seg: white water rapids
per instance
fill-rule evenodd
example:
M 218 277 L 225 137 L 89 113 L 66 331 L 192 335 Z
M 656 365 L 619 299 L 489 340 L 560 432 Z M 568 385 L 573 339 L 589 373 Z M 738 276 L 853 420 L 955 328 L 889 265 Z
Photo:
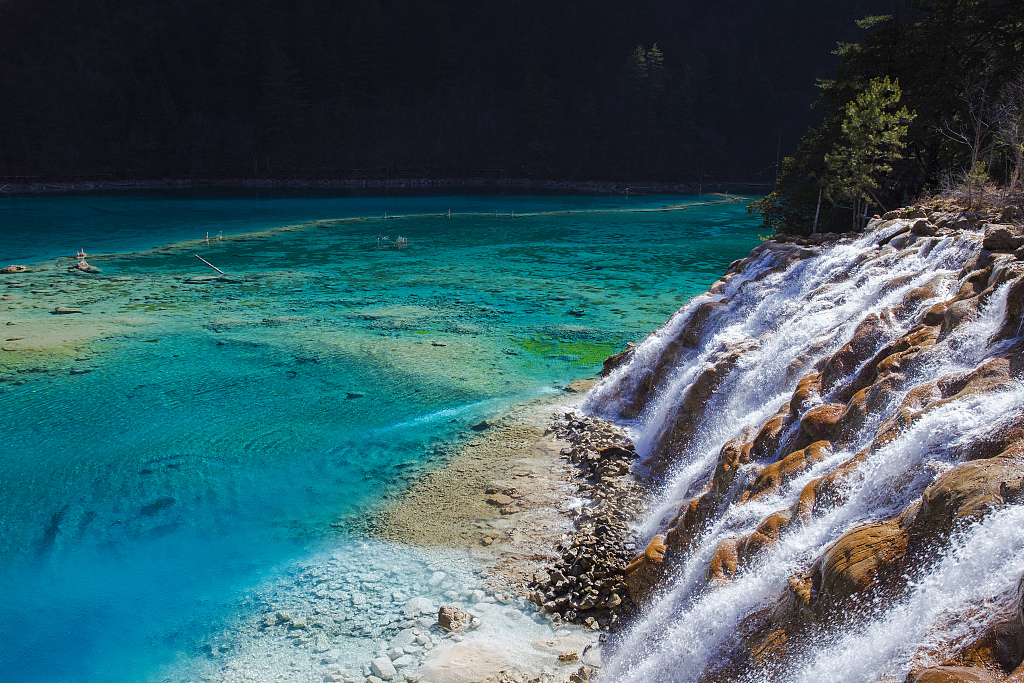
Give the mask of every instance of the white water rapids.
M 803 372 L 789 371 L 799 358 L 807 369 L 841 350 L 867 316 L 878 315 L 885 329 L 875 351 L 907 334 L 935 303 L 953 298 L 969 274 L 960 270 L 981 248 L 978 234 L 956 233 L 943 238 L 890 237 L 907 223 L 885 223 L 855 240 L 822 247 L 816 255 L 780 265 L 788 250 L 764 248 L 738 273 L 681 309 L 588 395 L 586 410 L 626 422 L 642 459 L 653 457 L 666 428 L 676 417 L 687 391 L 723 348 L 742 343 L 747 350 L 707 402 L 703 417 L 683 451 L 671 453 L 673 463 L 648 514 L 636 529 L 639 542 L 646 543 L 711 479 L 723 444 L 763 425 L 792 395 Z M 733 502 L 700 531 L 697 544 L 665 580 L 629 630 L 612 638 L 601 680 L 639 683 L 696 681 L 710 667 L 726 663 L 748 616 L 775 603 L 792 575 L 806 570 L 832 542 L 864 521 L 890 519 L 915 500 L 936 477 L 957 464 L 964 446 L 986 437 L 1003 420 L 1024 410 L 1024 387 L 1015 384 L 998 392 L 968 396 L 929 410 L 894 440 L 874 447 L 848 486 L 844 502 L 784 532 L 778 542 L 721 588 L 706 587 L 707 567 L 720 541 L 752 533 L 768 514 L 791 507 L 807 484 L 871 445 L 879 426 L 915 386 L 958 372 L 970 372 L 1005 345 L 989 341 L 1004 321 L 1008 285 L 1003 284 L 963 324 L 942 337 L 913 376 L 882 408 L 873 408 L 856 434 L 777 492 L 745 503 Z M 973 626 L 962 615 L 972 605 L 1015 588 L 1024 570 L 1024 506 L 1012 505 L 976 522 L 969 533 L 954 536 L 941 554 L 893 604 L 877 605 L 854 627 L 825 624 L 809 637 L 811 645 L 783 671 L 761 670 L 745 674 L 749 680 L 790 682 L 903 680 L 913 661 L 929 663 L 924 649 L 964 641 Z M 702 329 L 698 343 L 685 350 L 667 372 L 658 365 L 702 303 L 725 301 Z M 657 376 L 659 383 L 634 420 L 624 419 L 625 404 Z M 909 293 L 930 283 L 931 296 L 901 308 Z M 743 465 L 737 482 L 744 485 L 757 475 L 758 464 Z M 822 404 L 834 400 L 823 390 Z M 761 463 L 777 461 L 785 451 Z

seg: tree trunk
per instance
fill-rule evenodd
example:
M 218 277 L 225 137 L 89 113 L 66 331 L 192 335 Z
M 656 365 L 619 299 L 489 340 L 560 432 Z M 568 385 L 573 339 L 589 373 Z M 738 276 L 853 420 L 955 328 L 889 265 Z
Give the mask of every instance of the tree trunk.
M 819 187 L 819 192 L 814 221 L 812 228 L 812 235 L 816 234 L 820 210 L 822 195 L 823 188 Z

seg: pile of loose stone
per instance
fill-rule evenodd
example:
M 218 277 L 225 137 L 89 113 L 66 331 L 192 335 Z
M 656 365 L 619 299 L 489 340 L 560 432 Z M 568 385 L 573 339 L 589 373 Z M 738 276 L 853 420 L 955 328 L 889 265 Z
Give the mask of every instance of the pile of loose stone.
M 572 412 L 554 416 L 552 427 L 555 437 L 572 445 L 562 449 L 561 455 L 576 467 L 578 479 L 577 492 L 583 503 L 577 508 L 573 508 L 575 531 L 569 545 L 557 548 L 563 555 L 548 572 L 537 572 L 531 585 L 531 599 L 556 620 L 585 624 L 593 630 L 616 628 L 634 608 L 621 574 L 637 552 L 629 524 L 641 514 L 645 496 L 643 486 L 629 473 L 636 455 L 634 447 L 626 435 L 611 423 L 591 416 L 578 416 Z
M 495 610 L 517 609 L 529 614 L 533 607 L 520 597 L 465 588 L 478 582 L 474 573 L 455 558 L 420 557 L 409 547 L 399 556 L 382 543 L 367 542 L 358 547 L 295 568 L 291 575 L 263 588 L 253 599 L 262 615 L 250 625 L 239 624 L 206 643 L 202 650 L 218 671 L 201 679 L 213 683 L 247 683 L 287 679 L 293 683 L 409 681 L 420 681 L 419 667 L 437 646 L 461 641 Z M 447 615 L 448 621 L 438 624 L 439 616 Z

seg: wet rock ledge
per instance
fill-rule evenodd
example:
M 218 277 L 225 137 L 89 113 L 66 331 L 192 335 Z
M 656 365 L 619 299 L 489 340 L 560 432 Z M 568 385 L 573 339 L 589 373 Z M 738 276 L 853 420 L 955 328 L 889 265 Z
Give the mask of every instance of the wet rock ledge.
M 584 624 L 592 630 L 615 630 L 635 608 L 623 579 L 628 564 L 637 551 L 629 526 L 642 512 L 645 495 L 644 486 L 629 473 L 637 452 L 628 437 L 612 423 L 594 417 L 568 412 L 555 416 L 551 427 L 555 438 L 570 444 L 561 450 L 561 456 L 573 465 L 578 505 L 570 508 L 574 523 L 574 531 L 569 542 L 555 548 L 562 556 L 545 571 L 536 572 L 530 586 L 530 599 L 550 615 L 550 620 Z

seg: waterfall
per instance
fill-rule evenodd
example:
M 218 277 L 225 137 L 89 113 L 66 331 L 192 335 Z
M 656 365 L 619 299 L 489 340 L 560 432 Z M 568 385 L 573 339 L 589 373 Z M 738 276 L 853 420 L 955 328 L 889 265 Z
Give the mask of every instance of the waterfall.
M 602 681 L 895 681 L 942 664 L 978 665 L 958 654 L 993 633 L 993 624 L 1019 600 L 1014 591 L 1024 571 L 1024 507 L 1024 386 L 1019 385 L 1021 295 L 1024 290 L 1024 265 L 1009 254 L 982 249 L 982 232 L 940 230 L 932 222 L 908 217 L 873 221 L 861 236 L 765 244 L 731 267 L 725 277 L 674 315 L 665 326 L 627 353 L 587 397 L 585 409 L 626 424 L 640 456 L 637 472 L 658 485 L 649 513 L 634 529 L 640 543 L 663 543 L 664 554 L 639 556 L 626 578 L 640 613 L 626 630 L 611 637 Z M 981 663 L 1008 672 L 1024 658 L 1024 646 L 1018 647 Z

